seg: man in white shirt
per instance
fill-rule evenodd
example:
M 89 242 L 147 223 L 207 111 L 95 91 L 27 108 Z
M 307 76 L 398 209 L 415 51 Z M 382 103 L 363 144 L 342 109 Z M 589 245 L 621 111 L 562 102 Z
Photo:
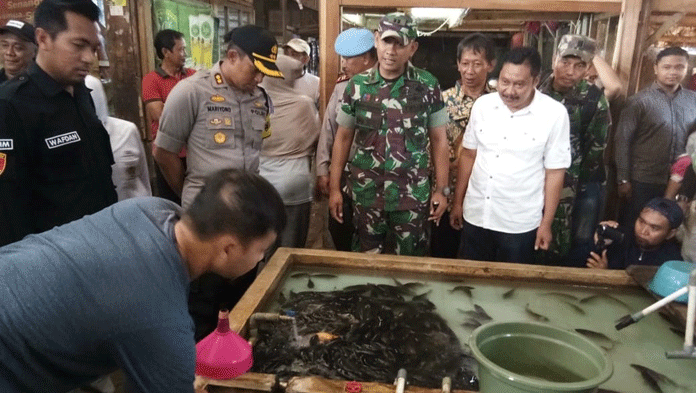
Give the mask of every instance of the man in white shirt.
M 309 45 L 305 40 L 298 38 L 293 38 L 286 43 L 283 47 L 284 54 L 302 62 L 304 66 L 300 76 L 295 81 L 294 87 L 299 93 L 307 96 L 313 99 L 318 108 L 319 101 L 319 86 L 320 78 L 310 73 L 306 72 L 306 67 L 309 62 L 310 58 L 311 49 Z
M 474 104 L 462 143 L 463 149 L 459 164 L 455 195 L 450 219 L 453 229 L 463 228 L 459 258 L 474 260 L 532 263 L 535 249 L 547 249 L 552 238 L 551 225 L 563 184 L 565 170 L 571 163 L 568 114 L 563 105 L 534 89 L 539 81 L 541 62 L 538 52 L 532 47 L 513 48 L 505 57 L 498 81 L 498 92 L 480 97 Z

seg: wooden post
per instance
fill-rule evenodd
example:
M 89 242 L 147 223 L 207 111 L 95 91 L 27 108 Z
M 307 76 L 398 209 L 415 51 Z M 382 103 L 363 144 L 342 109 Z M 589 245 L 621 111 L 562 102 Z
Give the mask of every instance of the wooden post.
M 287 14 L 287 0 L 280 0 L 281 9 L 281 13 L 282 35 L 282 43 L 284 44 L 288 41 L 287 30 L 288 21 Z
M 619 75 L 627 77 L 629 81 L 628 94 L 630 95 L 636 92 L 638 84 L 637 78 L 639 74 L 643 48 L 642 47 L 645 37 L 647 29 L 647 21 L 649 17 L 651 9 L 651 0 L 623 0 L 621 14 L 618 28 L 620 36 L 617 40 L 618 44 L 614 53 L 614 68 L 618 71 Z
M 319 37 L 320 59 L 320 81 L 321 85 L 320 92 L 320 110 L 322 118 L 330 95 L 334 87 L 337 74 L 339 70 L 339 58 L 333 48 L 333 43 L 340 32 L 341 20 L 341 16 L 340 1 L 332 0 L 328 0 L 320 2 L 319 11 Z
M 140 103 L 140 83 L 142 75 L 140 69 L 137 65 L 140 64 L 139 54 L 135 47 L 139 44 L 137 20 L 134 20 L 137 8 L 134 1 L 129 1 L 126 6 L 115 6 L 106 8 L 107 28 L 106 37 L 108 53 L 110 64 L 111 82 L 109 87 L 110 97 L 109 101 L 114 110 L 113 116 L 130 121 L 142 127 L 142 120 Z

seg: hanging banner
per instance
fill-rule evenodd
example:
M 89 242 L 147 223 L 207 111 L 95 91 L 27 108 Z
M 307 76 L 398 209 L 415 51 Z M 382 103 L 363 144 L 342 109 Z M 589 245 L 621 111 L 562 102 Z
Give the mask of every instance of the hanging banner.
M 217 44 L 219 37 L 217 26 L 219 22 L 213 16 L 213 10 L 210 4 L 186 0 L 154 0 L 153 9 L 155 32 L 164 29 L 171 29 L 183 33 L 187 44 L 187 54 L 186 67 L 198 69 L 211 68 L 219 58 L 219 52 Z
M 8 20 L 13 19 L 21 20 L 32 23 L 33 21 L 33 14 L 35 9 L 42 0 L 0 0 L 0 25 L 5 25 Z

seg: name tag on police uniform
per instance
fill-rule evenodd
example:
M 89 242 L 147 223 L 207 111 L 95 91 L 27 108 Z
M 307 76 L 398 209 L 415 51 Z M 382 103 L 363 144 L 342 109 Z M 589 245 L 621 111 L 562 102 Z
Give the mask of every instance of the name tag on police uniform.
M 79 135 L 76 130 L 71 132 L 44 139 L 49 149 L 54 149 L 66 145 L 78 142 L 81 140 Z
M 13 139 L 0 139 L 0 151 L 6 150 L 5 151 L 9 150 L 13 150 Z

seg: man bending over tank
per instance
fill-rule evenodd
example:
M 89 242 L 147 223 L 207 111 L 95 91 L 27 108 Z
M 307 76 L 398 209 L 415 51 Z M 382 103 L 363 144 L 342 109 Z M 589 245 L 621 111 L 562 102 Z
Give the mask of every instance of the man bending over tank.
M 211 272 L 230 278 L 241 276 L 255 266 L 285 226 L 286 217 L 282 200 L 273 187 L 260 176 L 236 170 L 223 170 L 212 175 L 186 211 L 169 200 L 150 197 L 128 199 L 91 215 L 0 248 L 0 365 L 0 392 L 65 392 L 120 368 L 126 375 L 127 391 L 148 392 L 193 392 L 195 360 L 194 326 L 187 305 L 189 282 L 204 273 Z

